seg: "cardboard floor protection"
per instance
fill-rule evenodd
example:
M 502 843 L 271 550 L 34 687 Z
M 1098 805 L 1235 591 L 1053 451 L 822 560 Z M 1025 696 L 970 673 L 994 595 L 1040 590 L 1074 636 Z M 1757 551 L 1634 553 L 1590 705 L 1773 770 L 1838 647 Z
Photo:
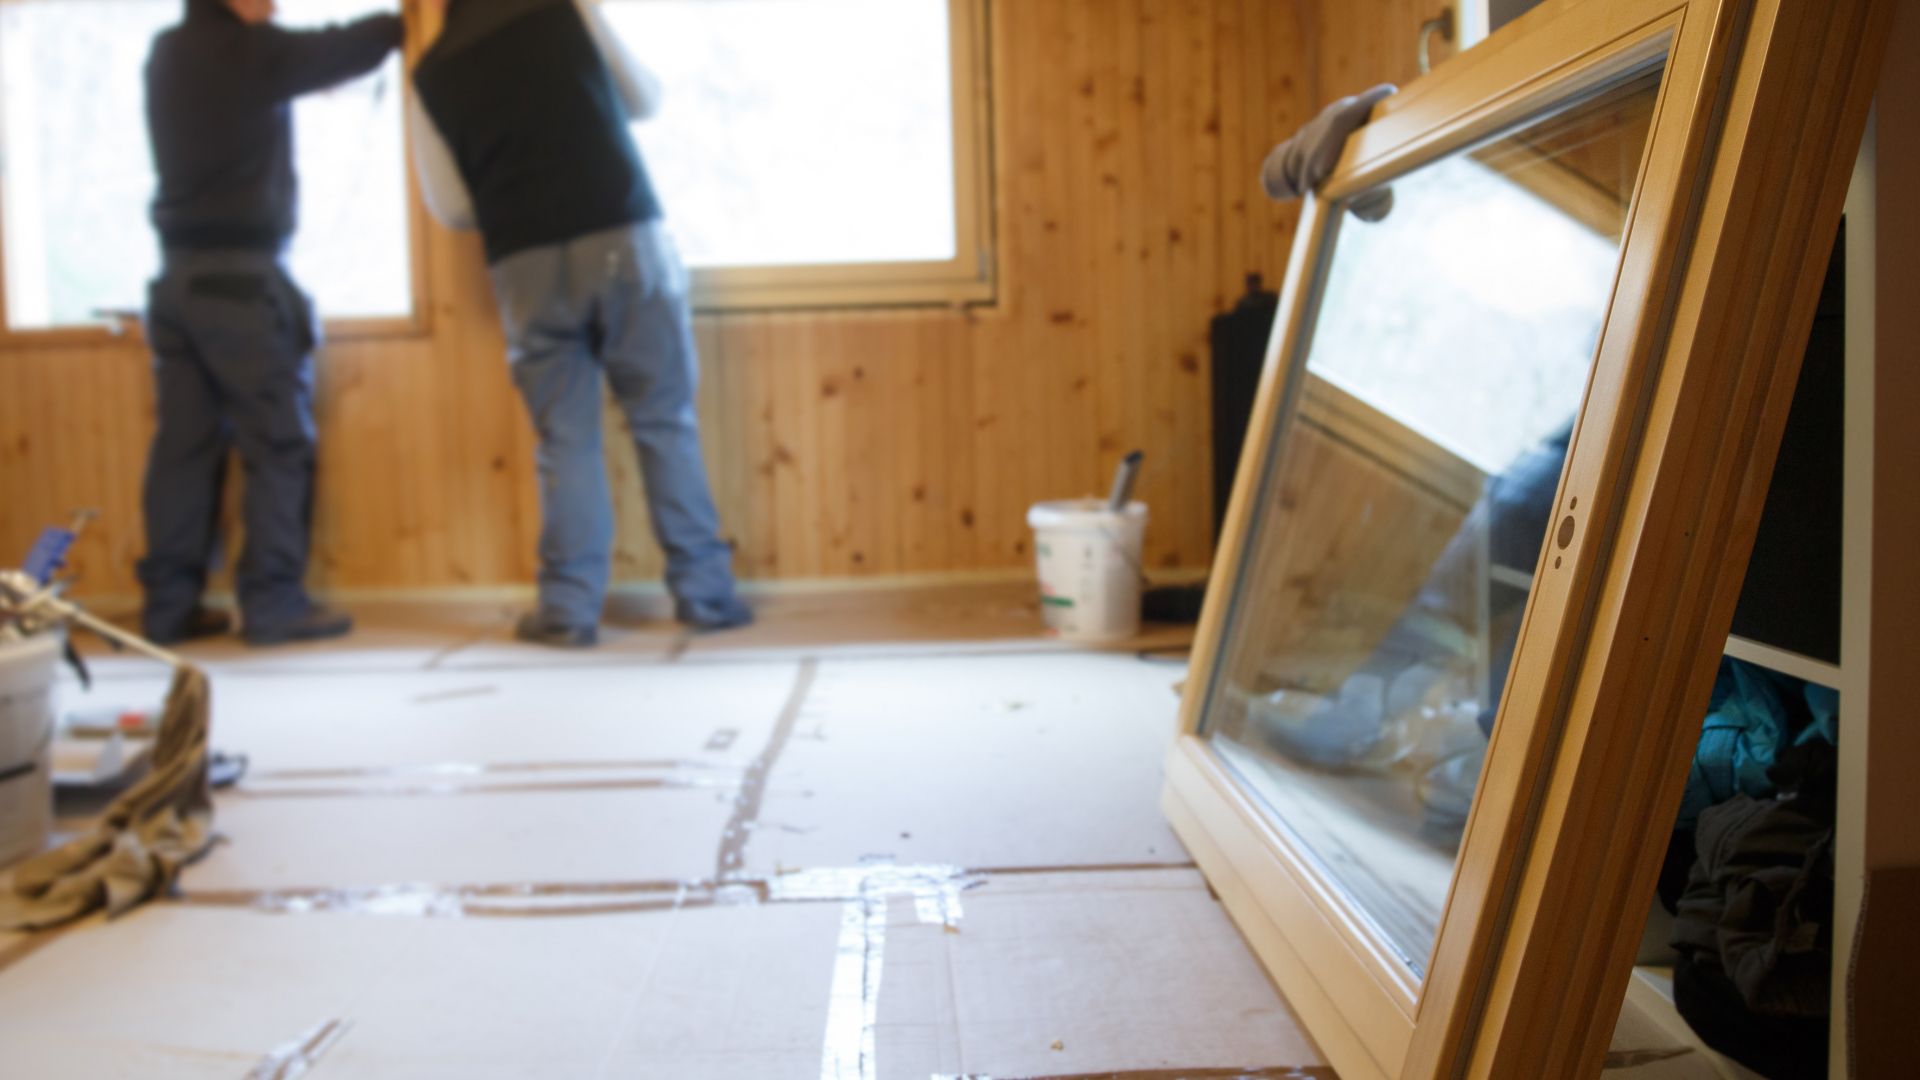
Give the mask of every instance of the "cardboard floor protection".
M 184 876 L 190 890 L 250 890 L 414 884 L 461 885 L 654 879 L 689 880 L 712 877 L 719 838 L 732 814 L 742 769 L 759 753 L 795 685 L 797 665 L 741 665 L 725 677 L 672 667 L 545 672 L 259 675 L 242 671 L 215 678 L 214 744 L 251 760 L 242 789 L 217 797 L 218 829 L 229 840 Z M 106 682 L 95 697 L 127 698 L 126 685 Z
M 276 1047 L 333 1020 L 347 1030 L 317 1063 L 312 1075 L 364 1078 L 699 1077 L 727 1075 L 707 1064 L 788 1061 L 790 1068 L 760 1075 L 818 1078 L 827 984 L 840 919 L 834 905 L 707 909 L 638 916 L 448 920 L 342 915 L 297 916 L 159 906 L 91 933 L 64 938 L 18 964 L 0 982 L 0 1016 L 9 1075 L 40 1078 L 127 1076 L 153 1080 L 241 1077 Z
M 898 660 L 827 660 L 779 758 L 745 866 L 757 876 L 797 867 L 845 866 L 880 857 L 906 864 L 950 864 L 969 868 L 1075 866 L 1190 861 L 1158 810 L 1162 756 L 1171 741 L 1178 702 L 1172 688 L 1184 669 L 1126 654 L 1075 654 Z
M 214 743 L 247 755 L 258 772 L 440 765 L 450 763 L 494 764 L 672 759 L 744 765 L 758 753 L 793 688 L 798 665 L 774 664 L 732 667 L 723 678 L 677 666 L 581 669 L 557 677 L 553 671 L 431 672 L 374 675 L 291 684 L 276 678 L 232 677 L 214 687 Z
M 575 918 L 421 919 L 359 915 L 283 915 L 165 905 L 48 946 L 0 978 L 0 1019 L 10 1075 L 52 1078 L 121 1075 L 165 1080 L 240 1076 L 271 1049 L 332 1020 L 347 1026 L 313 1075 L 365 1078 L 656 1077 L 675 1080 L 820 1080 L 833 1031 L 836 953 L 844 947 L 844 903 L 827 901 Z M 1315 1064 L 1318 1058 L 1192 872 L 991 884 L 968 894 L 954 929 L 919 920 L 910 898 L 885 901 L 885 932 L 859 945 L 876 953 L 877 1053 L 849 1077 L 917 1079 L 964 1073 L 1011 1077 L 1177 1066 Z M 89 988 L 87 993 L 46 994 L 49 985 Z
M 677 1080 L 930 1080 L 934 1077 L 1028 1077 L 1213 1067 L 1317 1067 L 1321 1059 L 1166 827 L 1156 805 L 1182 668 L 1124 652 L 1076 653 L 1037 636 L 1037 620 L 991 590 L 975 601 L 942 593 L 872 608 L 801 604 L 739 637 L 691 640 L 655 626 L 633 631 L 598 653 L 559 654 L 507 642 L 503 608 L 458 618 L 375 621 L 347 642 L 269 653 L 214 646 L 215 745 L 253 760 L 245 789 L 218 798 L 217 825 L 230 839 L 183 878 L 185 899 L 86 924 L 24 950 L 0 935 L 0 1074 L 10 1077 L 239 1078 L 281 1048 L 324 1047 L 309 1076 L 358 1078 L 659 1077 Z M 560 888 L 567 895 L 664 882 L 640 904 L 446 906 L 417 902 L 445 886 Z M 1617 1074 L 1661 1080 L 1699 1075 L 1652 1030 L 1623 1023 Z M 99 694 L 134 703 L 165 688 L 152 666 L 118 658 Z M 712 877 L 728 843 L 739 849 L 746 886 L 670 890 Z M 303 890 L 332 890 L 340 905 L 284 902 Z M 399 889 L 369 906 L 350 889 Z
M 631 666 L 572 670 L 559 679 L 549 670 L 375 672 L 344 677 L 300 677 L 242 669 L 216 677 L 213 695 L 213 743 L 218 749 L 247 755 L 254 775 L 292 770 L 404 769 L 456 764 L 484 765 L 660 759 L 746 764 L 759 752 L 796 679 L 797 663 L 732 666 L 723 678 L 682 666 L 656 666 L 639 675 Z M 68 678 L 59 685 L 58 705 L 65 711 L 152 710 L 165 697 L 165 674 L 98 681 L 90 692 Z
M 1163 871 L 995 877 L 965 895 L 956 934 L 916 916 L 911 904 L 890 905 L 883 990 L 878 1013 L 878 1075 L 1023 1077 L 1096 1074 L 1123 1068 L 1142 1070 L 1308 1066 L 1323 1063 L 1194 870 Z
M 731 815 L 732 791 L 724 789 L 641 789 L 469 794 L 292 798 L 220 798 L 215 823 L 227 840 L 182 876 L 187 892 L 426 885 L 443 886 L 698 880 L 712 876 L 717 841 Z

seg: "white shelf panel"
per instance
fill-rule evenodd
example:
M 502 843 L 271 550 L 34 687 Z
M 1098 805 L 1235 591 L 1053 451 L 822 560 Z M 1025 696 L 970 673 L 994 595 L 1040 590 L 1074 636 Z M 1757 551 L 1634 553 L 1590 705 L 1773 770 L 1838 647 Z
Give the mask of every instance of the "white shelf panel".
M 1728 638 L 1725 655 L 1836 690 L 1842 689 L 1842 672 L 1839 666 L 1735 636 Z

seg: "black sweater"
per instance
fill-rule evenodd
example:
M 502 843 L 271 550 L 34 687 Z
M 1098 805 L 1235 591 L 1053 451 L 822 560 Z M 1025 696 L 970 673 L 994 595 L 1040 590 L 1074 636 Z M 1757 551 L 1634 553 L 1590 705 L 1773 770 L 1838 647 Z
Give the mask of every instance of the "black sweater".
M 456 0 L 449 6 L 444 33 L 415 68 L 414 81 L 429 117 L 443 136 L 472 198 L 489 263 L 530 248 L 566 242 L 598 231 L 660 218 L 661 208 L 628 125 L 628 117 L 614 80 L 573 0 Z
M 280 251 L 296 228 L 297 181 L 293 166 L 291 100 L 303 94 L 329 87 L 374 70 L 402 40 L 402 22 L 393 15 L 377 15 L 315 32 L 243 24 L 221 0 L 187 0 L 184 22 L 156 37 L 146 68 L 147 115 L 158 184 L 151 217 L 165 247 L 190 249 L 233 248 Z

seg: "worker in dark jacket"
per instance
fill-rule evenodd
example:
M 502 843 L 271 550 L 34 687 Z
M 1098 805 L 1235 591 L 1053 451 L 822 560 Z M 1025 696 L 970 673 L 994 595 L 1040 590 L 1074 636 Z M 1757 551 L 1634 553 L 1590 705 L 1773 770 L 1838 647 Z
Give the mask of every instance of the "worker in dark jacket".
M 402 22 L 388 14 L 321 31 L 293 31 L 273 26 L 274 0 L 187 0 L 184 21 L 156 37 L 146 68 L 147 114 L 159 185 L 151 213 L 163 252 L 162 270 L 150 287 L 146 327 L 155 359 L 158 422 L 143 495 L 149 549 L 138 570 L 145 591 L 144 632 L 164 644 L 226 632 L 229 618 L 201 604 L 216 535 L 220 483 L 229 446 L 237 443 L 245 468 L 245 549 L 236 571 L 245 640 L 261 645 L 338 636 L 351 630 L 351 618 L 315 605 L 305 590 L 315 458 L 311 355 L 316 339 L 311 303 L 288 277 L 280 260 L 296 227 L 297 182 L 293 167 L 291 103 L 297 97 L 373 71 L 402 42 Z
M 628 124 L 656 111 L 659 85 L 621 46 L 592 0 L 450 0 L 442 34 L 415 70 L 417 165 L 429 206 L 444 223 L 481 231 L 508 341 L 511 370 L 537 431 L 543 522 L 540 543 L 539 609 L 522 619 L 516 633 L 524 640 L 567 648 L 593 645 L 609 579 L 614 526 L 600 433 L 603 381 L 611 385 L 637 445 L 651 521 L 667 557 L 667 580 L 680 621 L 699 631 L 743 626 L 752 617 L 735 593 L 730 547 L 721 537 L 701 450 L 694 400 L 697 366 L 687 295 L 688 281 Z

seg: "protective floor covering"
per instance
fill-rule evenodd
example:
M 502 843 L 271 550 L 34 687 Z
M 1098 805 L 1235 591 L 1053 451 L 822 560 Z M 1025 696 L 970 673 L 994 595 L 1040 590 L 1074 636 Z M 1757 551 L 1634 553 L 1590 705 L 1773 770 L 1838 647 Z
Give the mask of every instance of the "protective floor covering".
M 1183 864 L 1190 861 L 1158 809 L 1162 755 L 1171 741 L 1177 700 L 1173 688 L 1185 668 L 1125 655 L 1067 655 L 825 662 L 781 757 L 760 819 L 768 826 L 748 851 L 747 868 L 765 876 L 783 868 L 848 865 L 867 859 L 999 868 L 1154 863 Z
M 168 904 L 56 944 L 17 964 L 0 983 L 9 1076 L 240 1077 L 275 1046 L 335 1020 L 347 1029 L 314 1074 L 354 1077 L 820 1077 L 836 1009 L 835 954 L 842 944 L 843 904 L 799 901 L 581 918 L 426 919 L 367 915 L 293 916 Z M 1191 872 L 1115 882 L 1061 875 L 1044 883 L 990 884 L 967 897 L 957 933 L 920 919 L 910 898 L 889 901 L 879 948 L 878 1055 L 870 1076 L 918 1077 L 960 1072 L 1023 1077 L 1111 1068 L 1116 1062 L 1156 1067 L 1312 1060 L 1314 1054 Z M 90 990 L 51 996 L 35 990 L 50 983 Z
M 510 642 L 505 609 L 380 615 L 349 641 L 262 653 L 219 644 L 193 650 L 215 671 L 215 745 L 251 758 L 249 779 L 217 802 L 226 844 L 185 876 L 181 898 L 44 939 L 0 938 L 0 1075 L 28 1077 L 671 1077 L 677 1080 L 798 1080 L 1331 1075 L 1162 820 L 1155 803 L 1184 667 L 1125 648 L 1086 654 L 1037 636 L 1031 610 L 996 590 L 794 602 L 746 634 L 693 639 L 657 623 L 615 633 L 598 652 L 560 655 Z M 1686 1051 L 1627 1025 L 1620 1076 L 1688 1077 Z M 95 702 L 136 705 L 162 687 L 153 671 L 125 658 L 104 658 Z

